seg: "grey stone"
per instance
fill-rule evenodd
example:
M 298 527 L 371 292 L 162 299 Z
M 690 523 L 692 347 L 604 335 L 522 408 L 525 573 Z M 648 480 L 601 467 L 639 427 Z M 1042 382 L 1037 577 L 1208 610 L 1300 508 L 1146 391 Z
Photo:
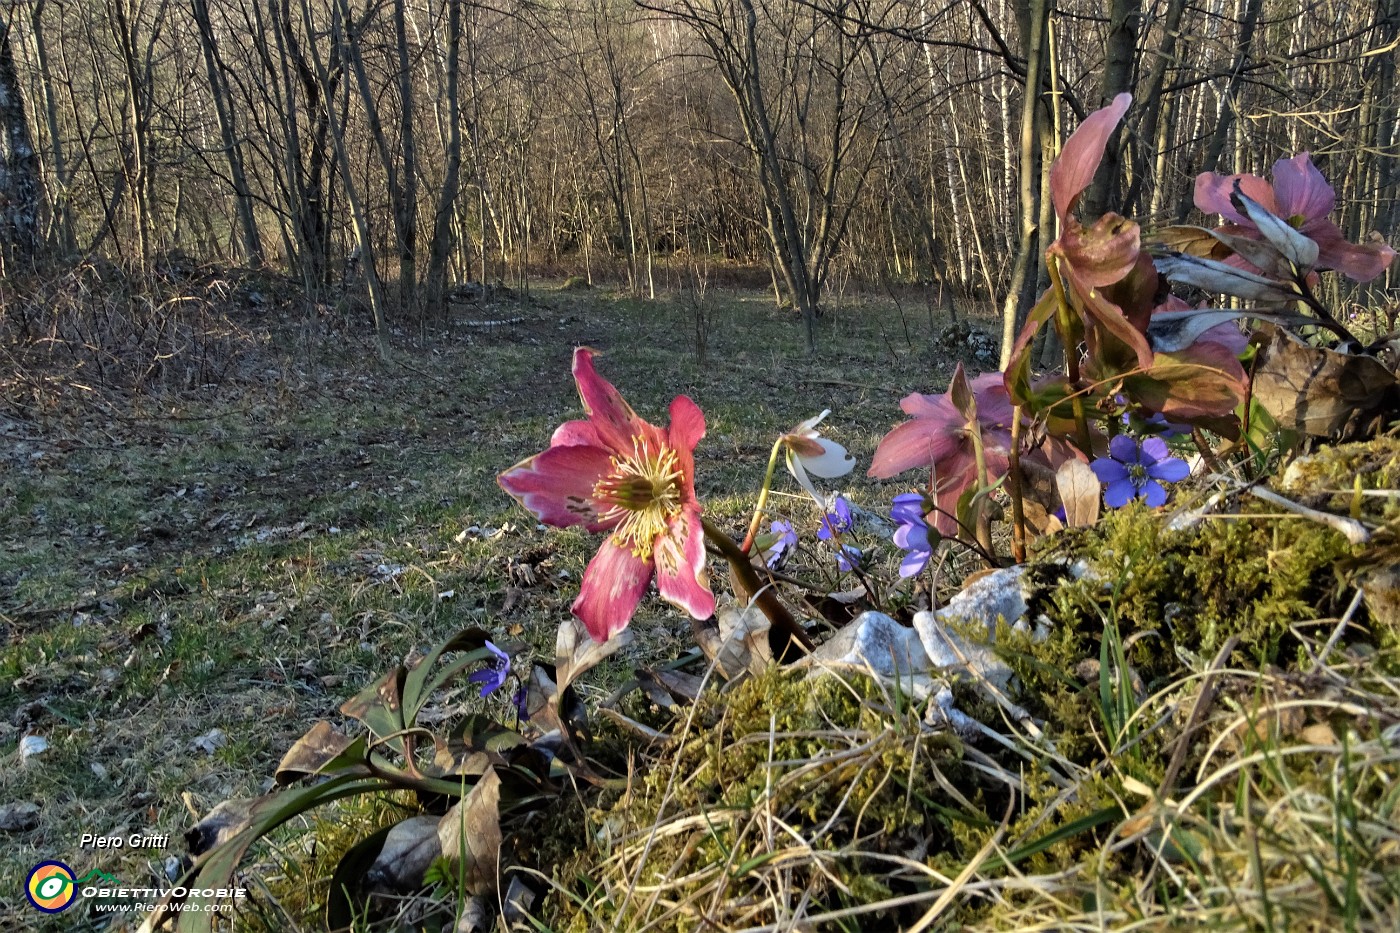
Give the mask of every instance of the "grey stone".
M 988 642 L 993 637 L 999 620 L 1024 630 L 1029 624 L 1025 618 L 1028 607 L 1023 585 L 1025 574 L 1023 565 L 995 571 L 972 583 L 943 607 L 935 611 L 921 611 L 914 616 L 914 625 L 932 667 L 936 669 L 966 671 L 1004 688 L 1011 671 L 986 644 L 962 636 L 949 627 L 954 622 L 986 628 Z
M 868 667 L 880 676 L 906 675 L 913 671 L 926 671 L 930 663 L 916 631 L 902 625 L 888 615 L 874 611 L 866 611 L 817 648 L 810 657 L 810 663 L 841 664 Z

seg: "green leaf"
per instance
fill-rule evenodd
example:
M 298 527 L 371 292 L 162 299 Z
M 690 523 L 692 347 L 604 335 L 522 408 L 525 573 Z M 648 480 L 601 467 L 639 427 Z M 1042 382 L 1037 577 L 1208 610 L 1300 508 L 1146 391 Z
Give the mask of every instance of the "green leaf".
M 1013 404 L 1025 405 L 1031 413 L 1037 410 L 1030 407 L 1030 380 L 1031 358 L 1036 333 L 1044 323 L 1054 317 L 1059 305 L 1055 288 L 1048 288 L 1030 311 L 1014 346 L 1005 374 L 1005 383 Z
M 1229 415 L 1243 401 L 1247 392 L 1243 379 L 1243 374 L 1233 356 L 1209 362 L 1183 358 L 1173 354 L 1159 353 L 1154 355 L 1152 366 L 1145 371 L 1126 376 L 1123 381 L 1124 393 L 1149 410 L 1161 412 L 1169 418 L 1185 419 Z M 1213 351 L 1198 345 L 1189 351 L 1194 357 Z M 1221 353 L 1228 354 L 1222 347 Z
M 412 724 L 430 696 L 468 666 L 481 660 L 494 657 L 484 646 L 488 640 L 488 633 L 479 627 L 471 627 L 458 633 L 428 653 L 407 673 L 402 686 L 402 701 L 405 723 Z M 433 669 L 444 655 L 451 652 L 469 652 L 444 670 L 434 673 Z
M 1004 855 L 994 855 L 984 863 L 984 870 L 988 871 L 1003 867 L 1009 867 L 1048 849 L 1055 845 L 1125 816 L 1124 810 L 1119 806 L 1113 805 L 1092 813 L 1066 824 L 1030 843 L 1020 846 Z
M 365 724 L 376 738 L 382 738 L 404 732 L 406 725 L 403 715 L 402 696 L 406 673 L 401 666 L 396 666 L 378 681 L 368 686 L 340 707 L 341 712 Z M 397 750 L 402 751 L 402 741 L 395 739 L 389 744 Z
M 377 778 L 365 778 L 357 773 L 330 777 L 323 783 L 280 791 L 253 800 L 245 813 L 246 825 L 225 841 L 204 853 L 173 889 L 206 890 L 233 887 L 232 881 L 238 866 L 251 845 L 272 829 L 314 808 L 341 798 L 392 789 L 389 783 Z M 159 927 L 162 915 L 178 911 L 175 928 L 180 933 L 212 933 L 214 920 L 220 914 L 210 908 L 219 898 L 192 895 L 185 899 L 167 895 L 147 920 L 149 928 Z M 187 906 L 183 909 L 176 907 L 183 901 Z
M 332 932 L 351 929 L 357 920 L 364 915 L 364 906 L 367 896 L 364 887 L 365 875 L 377 859 L 393 826 L 386 826 L 357 843 L 346 852 L 337 865 L 330 882 L 326 906 L 326 929 Z

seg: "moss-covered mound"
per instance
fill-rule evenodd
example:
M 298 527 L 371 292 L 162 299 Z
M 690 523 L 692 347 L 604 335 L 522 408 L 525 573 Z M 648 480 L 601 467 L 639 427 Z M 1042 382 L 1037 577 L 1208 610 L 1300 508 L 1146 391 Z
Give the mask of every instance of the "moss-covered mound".
M 1222 495 L 1187 524 L 1134 507 L 1109 515 L 1094 528 L 1048 541 L 1037 561 L 1076 572 L 1049 573 L 1033 609 L 1049 619 L 1050 636 L 1041 642 L 1003 627 L 995 645 L 1016 675 L 1003 694 L 969 681 L 953 685 L 961 706 L 984 724 L 960 737 L 924 726 L 921 706 L 865 678 L 812 680 L 780 670 L 706 699 L 672 729 L 674 738 L 619 800 L 589 814 L 590 847 L 556 869 L 555 928 L 692 930 L 745 928 L 896 929 L 924 922 L 993 929 L 1150 924 L 1220 928 L 1395 928 L 1400 912 L 1400 850 L 1392 830 L 1400 819 L 1400 637 L 1376 601 L 1380 586 L 1356 596 L 1394 550 L 1400 444 L 1386 440 L 1321 454 L 1290 473 L 1289 499 L 1362 522 L 1369 540 L 1353 544 L 1340 531 L 1239 490 Z

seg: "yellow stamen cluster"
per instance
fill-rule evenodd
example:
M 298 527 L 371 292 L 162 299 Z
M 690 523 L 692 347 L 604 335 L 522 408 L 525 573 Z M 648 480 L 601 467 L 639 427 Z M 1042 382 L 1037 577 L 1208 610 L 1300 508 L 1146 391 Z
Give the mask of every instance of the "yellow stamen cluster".
M 600 518 L 619 522 L 612 536 L 618 544 L 629 547 L 636 557 L 649 561 L 657 537 L 667 530 L 668 522 L 681 511 L 681 485 L 683 476 L 675 449 L 662 445 L 655 447 L 643 436 L 634 436 L 632 454 L 611 457 L 612 470 L 593 487 L 595 500 L 610 505 Z

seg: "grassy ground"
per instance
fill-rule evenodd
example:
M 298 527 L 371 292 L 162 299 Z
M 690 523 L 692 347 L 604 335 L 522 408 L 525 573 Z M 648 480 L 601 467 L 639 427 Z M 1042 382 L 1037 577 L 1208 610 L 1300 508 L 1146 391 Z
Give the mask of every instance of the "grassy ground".
M 0 463 L 0 826 L 0 928 L 115 929 L 75 910 L 47 922 L 24 902 L 20 881 L 45 858 L 159 888 L 184 830 L 221 800 L 263 793 L 282 754 L 318 718 L 344 724 L 338 707 L 388 668 L 472 624 L 547 658 L 595 543 L 583 534 L 540 529 L 496 487 L 496 473 L 544 447 L 555 425 L 580 413 L 567 367 L 574 345 L 597 347 L 599 368 L 646 418 L 663 422 L 672 395 L 688 393 L 706 413 L 709 433 L 697 451 L 697 487 L 711 519 L 739 532 L 777 432 L 830 407 L 826 430 L 863 464 L 841 486 L 856 503 L 881 512 L 906 483 L 871 483 L 862 472 L 908 391 L 937 391 L 970 349 L 917 299 L 878 296 L 832 302 L 816 356 L 806 353 L 798 322 L 758 293 L 711 291 L 704 301 L 706 358 L 698 356 L 696 305 L 686 294 L 647 303 L 589 289 L 541 289 L 393 334 L 382 361 L 351 307 L 306 304 L 289 284 L 195 270 L 129 290 L 89 268 L 17 296 L 0 282 Z M 924 728 L 924 710 L 865 681 L 808 683 L 776 671 L 654 723 L 677 741 L 607 763 L 630 777 L 625 794 L 565 798 L 558 809 L 523 817 L 518 837 L 560 890 L 545 910 L 553 929 L 796 929 L 938 929 L 952 921 L 971 929 L 1396 930 L 1400 913 L 1400 621 L 1395 609 L 1400 441 L 1385 439 L 1315 457 L 1283 491 L 1312 507 L 1366 522 L 1365 546 L 1213 479 L 1174 486 L 1173 509 L 1201 511 L 1186 531 L 1139 507 L 1044 542 L 1037 608 L 1050 622 L 1046 641 L 1002 630 L 996 649 L 1015 674 L 998 701 L 959 679 L 954 699 L 984 723 L 973 735 Z M 245 930 L 311 929 L 344 849 L 397 813 L 384 799 L 319 815 L 313 832 L 277 832 L 244 861 L 257 910 L 242 917 Z M 692 646 L 689 622 L 651 598 L 633 621 L 634 645 L 583 678 L 585 700 L 600 700 L 637 664 L 674 658 Z M 108 850 L 80 847 L 80 836 L 169 835 L 169 845 Z M 783 476 L 775 511 L 816 517 Z M 800 571 L 830 574 L 830 554 L 804 551 Z M 22 737 L 48 747 L 24 757 Z
M 806 354 L 797 322 L 759 294 L 709 293 L 707 359 L 696 359 L 694 304 L 684 300 L 636 301 L 593 292 L 537 291 L 528 297 L 395 336 L 385 363 L 337 309 L 250 301 L 254 285 L 239 283 L 212 293 L 227 307 L 217 380 L 127 379 L 55 356 L 11 355 L 0 400 L 0 759 L 0 804 L 35 803 L 38 813 L 4 836 L 0 857 L 0 925 L 12 930 L 39 924 L 19 884 L 34 863 L 59 858 L 81 875 L 96 867 L 129 884 L 158 882 L 193 818 L 225 798 L 260 793 L 282 751 L 318 717 L 339 721 L 338 705 L 397 660 L 472 622 L 546 648 L 592 548 L 581 535 L 542 532 L 496 488 L 495 473 L 542 447 L 556 423 L 579 410 L 567 368 L 572 347 L 584 343 L 604 351 L 599 366 L 643 415 L 661 422 L 672 394 L 689 393 L 707 414 L 709 432 L 698 453 L 699 490 L 716 516 L 738 528 L 777 432 L 829 406 L 831 433 L 867 464 L 879 436 L 900 418 L 897 400 L 909 391 L 939 389 L 959 356 L 930 339 L 942 328 L 922 305 L 880 298 L 835 304 L 822 322 L 819 354 Z M 673 656 L 687 638 L 686 624 L 650 601 L 638 621 L 638 656 Z M 78 847 L 82 835 L 169 834 L 169 848 L 104 851 Z M 107 354 L 115 367 L 147 366 L 139 344 Z M 21 759 L 22 736 L 43 737 L 46 751 Z M 516 324 L 480 329 L 472 321 L 515 317 Z M 859 470 L 849 481 L 858 499 L 867 483 Z

